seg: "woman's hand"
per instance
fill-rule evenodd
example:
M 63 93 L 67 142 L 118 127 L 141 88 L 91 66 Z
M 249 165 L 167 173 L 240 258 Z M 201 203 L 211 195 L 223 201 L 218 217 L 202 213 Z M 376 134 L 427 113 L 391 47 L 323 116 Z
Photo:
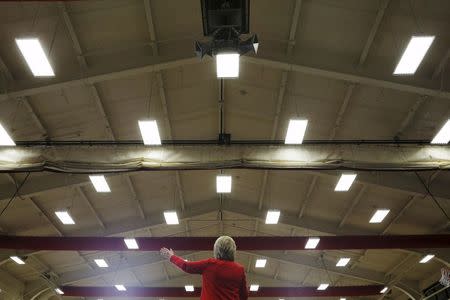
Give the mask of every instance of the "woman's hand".
M 160 252 L 161 256 L 163 256 L 165 258 L 170 260 L 171 256 L 174 255 L 174 251 L 172 249 L 168 249 L 164 247 L 162 248 L 161 248 Z

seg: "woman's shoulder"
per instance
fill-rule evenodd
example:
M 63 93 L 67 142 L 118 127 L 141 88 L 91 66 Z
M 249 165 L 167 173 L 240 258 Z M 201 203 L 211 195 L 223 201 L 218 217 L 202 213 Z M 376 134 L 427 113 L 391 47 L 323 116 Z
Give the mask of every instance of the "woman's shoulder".
M 237 267 L 238 268 L 244 269 L 244 267 L 240 264 L 234 261 L 222 260 L 214 258 L 210 258 L 209 260 L 213 263 L 221 264 L 225 264 Z

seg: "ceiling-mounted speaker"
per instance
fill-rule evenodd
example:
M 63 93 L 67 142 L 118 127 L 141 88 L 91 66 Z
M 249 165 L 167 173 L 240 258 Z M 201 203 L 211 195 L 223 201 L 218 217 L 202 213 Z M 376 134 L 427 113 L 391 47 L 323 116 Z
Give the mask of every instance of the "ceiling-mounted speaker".
M 249 33 L 249 0 L 201 0 L 202 13 L 203 31 L 205 36 L 211 36 L 219 29 L 224 28 L 233 28 L 240 34 L 245 34 Z
M 197 56 L 197 57 L 202 58 L 206 55 L 208 55 L 212 56 L 212 48 L 210 44 L 208 43 L 206 43 L 195 41 L 195 52 Z
M 259 44 L 259 42 L 256 34 L 244 41 L 241 41 L 238 48 L 239 52 L 241 55 L 245 54 L 249 52 L 253 52 L 256 54 L 258 50 Z

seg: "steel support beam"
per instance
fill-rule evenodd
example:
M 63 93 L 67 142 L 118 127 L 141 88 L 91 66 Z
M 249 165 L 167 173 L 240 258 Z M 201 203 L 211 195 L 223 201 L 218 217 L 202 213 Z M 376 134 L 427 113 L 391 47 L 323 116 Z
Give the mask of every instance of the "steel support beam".
M 106 230 L 106 227 L 103 221 L 100 217 L 94 206 L 92 202 L 87 196 L 84 192 L 81 187 L 78 186 L 74 188 L 76 189 L 76 190 L 80 196 L 86 203 L 98 223 L 102 228 L 104 230 Z
M 46 127 L 44 125 L 40 117 L 39 117 L 30 103 L 30 97 L 26 96 L 25 96 L 21 99 L 24 106 L 37 126 L 41 132 L 43 137 L 47 137 L 48 135 L 48 131 Z M 14 81 L 14 78 L 12 74 L 5 63 L 4 62 L 0 56 L 0 73 L 2 73 L 5 75 L 6 79 L 10 81 Z
M 162 103 L 164 118 L 166 124 L 167 136 L 170 140 L 173 138 L 169 115 L 168 108 L 166 93 L 164 85 L 164 81 L 162 76 L 161 71 L 157 71 L 156 76 L 158 85 L 159 95 Z M 153 56 L 159 56 L 159 50 L 156 42 L 157 40 L 154 24 L 150 0 L 143 0 L 149 34 L 152 42 L 151 46 L 153 51 Z M 185 209 L 184 192 L 183 191 L 180 173 L 177 170 L 175 173 L 175 179 L 179 198 L 181 207 L 181 211 Z
M 337 132 L 341 125 L 342 120 L 345 113 L 349 104 L 350 99 L 353 93 L 354 89 L 356 85 L 354 84 L 350 84 L 347 88 L 345 95 L 340 108 L 338 114 L 337 118 L 336 118 L 334 126 L 330 134 L 329 139 L 330 140 L 331 140 L 335 139 Z
M 243 56 L 241 59 L 245 63 L 255 64 L 277 69 L 296 72 L 326 78 L 365 85 L 396 90 L 410 93 L 446 99 L 450 99 L 450 92 L 442 91 L 431 86 L 430 82 L 419 86 L 384 80 L 362 75 L 329 70 L 281 61 L 261 58 Z M 190 57 L 170 61 L 117 71 L 94 75 L 89 75 L 81 79 L 76 79 L 52 84 L 26 88 L 0 94 L 0 102 L 13 98 L 18 98 L 63 89 L 69 87 L 82 86 L 88 83 L 95 83 L 100 82 L 153 72 L 194 64 L 202 63 L 195 57 Z M 202 61 L 209 61 L 207 58 Z
M 138 210 L 139 214 L 142 219 L 145 219 L 145 214 L 143 208 L 141 204 L 141 201 L 138 197 L 136 193 L 135 188 L 130 175 L 128 175 L 123 177 L 129 189 L 132 196 L 132 201 L 136 203 L 136 206 Z
M 413 204 L 418 196 L 410 196 L 408 201 L 407 202 L 395 216 L 386 226 L 384 230 L 383 230 L 381 234 L 383 235 L 387 233 L 390 229 L 397 221 L 397 220 L 401 218 L 406 210 Z
M 299 219 L 303 217 L 305 211 L 311 197 L 313 191 L 317 183 L 318 177 L 317 175 L 314 175 L 309 186 L 306 194 L 303 201 L 299 211 L 298 217 Z
M 375 20 L 365 44 L 365 45 L 359 59 L 358 68 L 361 68 L 364 64 L 366 60 L 374 39 L 377 33 L 386 9 L 390 1 L 391 0 L 383 0 L 379 9 L 378 10 Z M 350 83 L 347 88 L 333 128 L 330 134 L 329 139 L 331 140 L 335 139 L 338 130 L 341 125 L 342 120 L 344 115 L 347 110 L 351 98 L 357 83 Z
M 390 0 L 382 0 L 380 4 L 375 20 L 373 24 L 367 40 L 364 47 L 360 57 L 359 60 L 359 66 L 361 66 L 365 63 L 374 39 L 377 33 L 382 20 L 385 13 L 386 9 L 389 4 Z
M 363 186 L 355 197 L 350 205 L 347 209 L 338 226 L 338 228 L 340 228 L 344 225 L 348 218 L 351 214 L 353 210 L 360 201 L 362 197 L 363 197 L 366 191 L 367 187 L 365 186 Z
M 399 249 L 450 248 L 450 235 L 395 235 L 391 236 L 367 235 L 354 235 L 342 236 L 318 236 L 321 242 L 314 250 L 341 250 L 364 249 Z M 22 236 L 2 236 L 0 240 L 0 249 L 66 251 L 128 251 L 122 237 L 44 237 Z M 213 248 L 216 237 L 137 237 L 136 240 L 139 246 L 139 251 L 159 251 L 162 247 L 166 247 L 183 251 L 195 250 L 200 251 L 207 251 Z M 282 237 L 276 236 L 260 236 L 258 237 L 235 237 L 236 242 L 242 251 L 248 250 L 252 251 L 259 250 L 304 250 L 309 236 Z
M 86 60 L 83 54 L 82 49 L 71 19 L 69 14 L 66 8 L 65 3 L 59 1 L 58 5 L 60 13 L 63 19 L 71 39 L 74 50 L 76 52 L 79 63 L 83 73 L 87 73 L 88 69 L 88 65 Z M 103 102 L 95 85 L 95 83 L 90 83 L 86 82 L 87 86 L 94 100 L 94 102 L 98 110 L 101 115 L 105 125 L 106 133 L 109 139 L 116 140 L 115 134 L 112 129 L 111 123 L 106 113 Z M 105 226 L 96 213 L 95 214 L 97 219 L 100 223 L 103 229 L 105 229 Z M 141 217 L 145 218 L 142 208 L 138 202 L 138 207 L 140 210 Z M 133 195 L 136 195 L 132 184 L 129 185 Z M 90 205 L 92 211 L 93 207 L 94 206 Z M 125 175 L 126 179 L 129 175 Z M 87 204 L 90 204 L 89 200 Z
M 449 49 L 441 60 L 438 65 L 434 71 L 432 75 L 432 79 L 437 79 L 439 75 L 443 72 L 450 58 L 450 49 Z
M 422 104 L 429 98 L 424 96 L 420 96 L 416 101 L 413 106 L 409 109 L 408 113 L 402 121 L 400 127 L 395 135 L 396 138 L 401 138 L 404 132 L 408 127 L 419 109 L 422 105 Z
M 309 75 L 342 81 L 352 83 L 389 89 L 410 93 L 446 99 L 450 99 L 450 92 L 438 90 L 439 89 L 422 86 L 417 86 L 400 83 L 393 81 L 389 81 L 367 76 L 363 76 L 358 74 L 348 73 L 318 68 L 281 61 L 245 56 L 241 57 L 241 59 L 245 63 L 261 65 L 270 68 L 301 73 Z M 425 85 L 431 86 L 431 82 Z
M 281 81 L 279 89 L 277 99 L 277 103 L 270 140 L 274 140 L 276 137 L 279 125 L 280 116 L 285 96 L 287 86 L 288 78 L 288 71 L 283 71 L 281 77 Z M 292 52 L 295 44 L 295 38 L 297 30 L 300 13 L 302 2 L 302 0 L 298 0 L 295 2 L 295 6 L 292 18 L 291 25 L 289 33 L 289 42 L 285 53 L 289 56 Z M 265 169 L 263 176 L 263 182 L 261 188 L 259 199 L 259 210 L 262 207 L 266 191 L 267 184 L 268 180 L 269 171 Z

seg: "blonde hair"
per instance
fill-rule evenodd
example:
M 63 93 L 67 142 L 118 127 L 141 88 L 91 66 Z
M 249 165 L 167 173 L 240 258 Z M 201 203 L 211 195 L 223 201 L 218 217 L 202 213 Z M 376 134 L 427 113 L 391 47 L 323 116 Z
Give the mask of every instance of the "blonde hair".
M 214 257 L 217 259 L 230 261 L 234 261 L 235 257 L 236 250 L 236 246 L 235 242 L 231 237 L 227 236 L 221 236 L 215 241 L 214 248 Z

